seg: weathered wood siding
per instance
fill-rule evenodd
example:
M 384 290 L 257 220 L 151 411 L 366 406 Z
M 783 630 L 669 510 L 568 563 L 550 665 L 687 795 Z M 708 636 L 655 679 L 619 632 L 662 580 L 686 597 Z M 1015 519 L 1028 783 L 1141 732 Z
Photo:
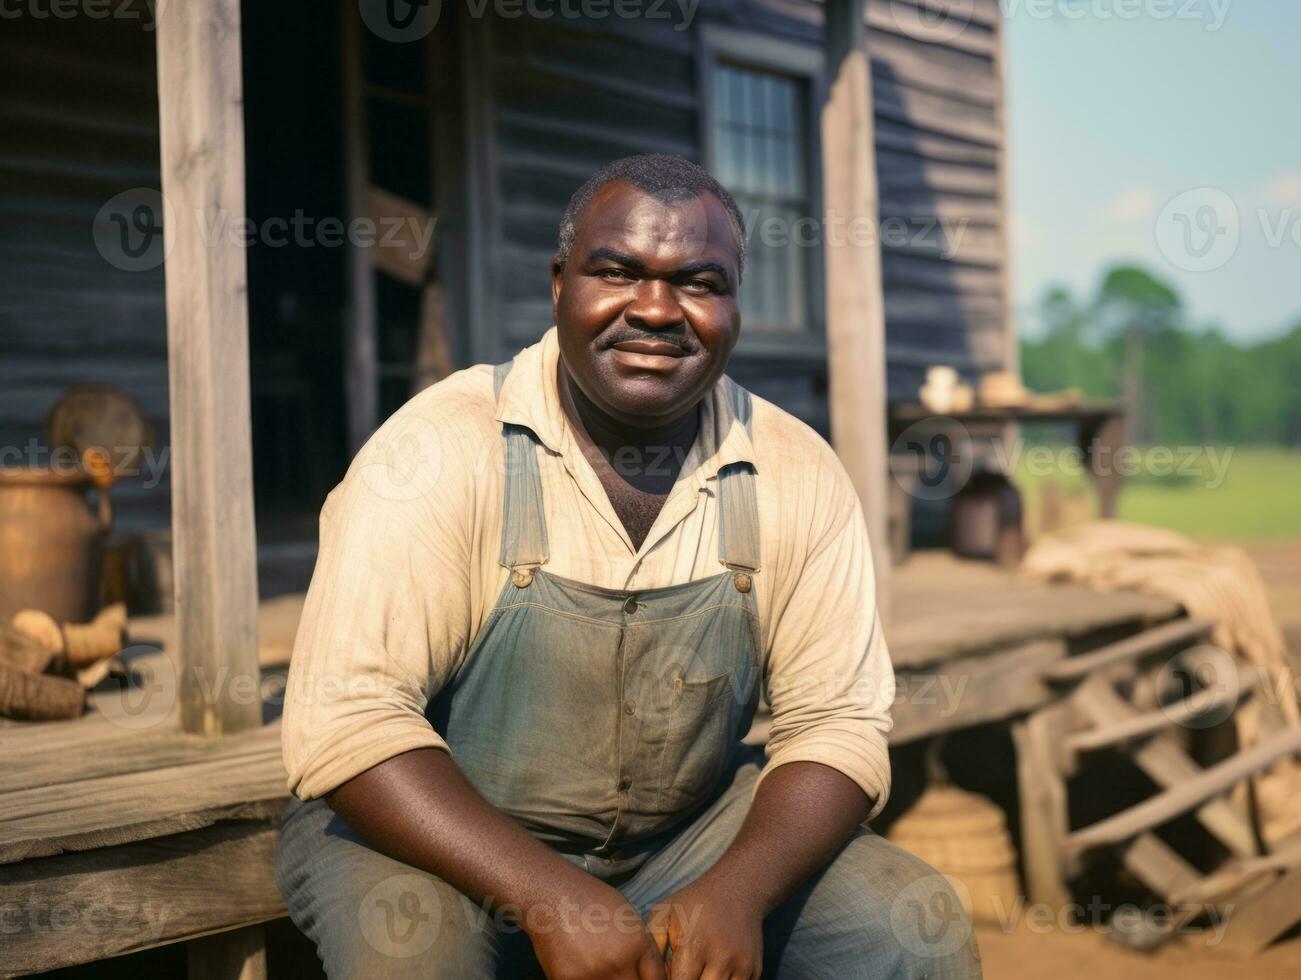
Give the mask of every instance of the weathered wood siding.
M 1005 137 L 1001 18 L 997 0 L 868 0 L 869 52 L 872 60 L 891 398 L 914 399 L 926 366 L 946 362 L 969 374 L 1014 365 L 1015 343 L 1008 308 L 1007 208 L 1003 162 Z M 907 230 L 905 235 L 892 234 L 892 223 Z
M 498 359 L 534 339 L 551 323 L 547 267 L 555 245 L 557 223 L 570 194 L 596 167 L 625 154 L 668 151 L 700 160 L 701 101 L 695 49 L 704 23 L 729 24 L 821 50 L 820 8 L 802 0 L 738 0 L 702 7 L 690 29 L 679 32 L 670 22 L 494 19 L 472 25 L 468 90 L 486 95 L 469 107 L 471 152 L 485 173 L 478 196 L 483 235 L 472 348 L 479 359 Z M 969 22 L 927 25 L 908 0 L 869 3 L 870 50 L 873 60 L 891 399 L 913 398 L 926 365 L 947 362 L 967 372 L 994 369 L 1009 362 L 1001 157 L 1004 132 L 997 0 L 976 0 Z M 815 339 L 792 337 L 787 357 L 752 355 L 743 338 L 730 373 L 826 432 L 825 364 Z
M 0 223 L 0 441 L 10 466 L 27 460 L 29 440 L 40 439 L 44 415 L 63 389 L 80 382 L 114 383 L 131 393 L 155 421 L 162 446 L 167 444 L 167 352 L 162 269 L 123 272 L 97 251 L 92 231 L 97 212 L 113 196 L 133 188 L 160 186 L 154 34 L 144 28 L 148 15 L 142 8 L 140 18 L 7 18 L 0 33 L 0 133 L 0 172 L 4 216 Z M 114 492 L 119 527 L 166 522 L 166 483 L 149 492 L 139 480 L 125 480 Z

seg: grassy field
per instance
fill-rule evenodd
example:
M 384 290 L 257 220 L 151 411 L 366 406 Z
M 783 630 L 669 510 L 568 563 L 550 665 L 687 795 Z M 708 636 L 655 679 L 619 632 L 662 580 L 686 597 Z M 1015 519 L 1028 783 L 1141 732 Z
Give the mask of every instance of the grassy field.
M 1259 447 L 1216 447 L 1210 452 L 1204 449 L 1147 451 L 1138 473 L 1127 478 L 1119 501 L 1119 519 L 1169 528 L 1206 541 L 1289 541 L 1301 539 L 1301 452 Z M 1086 477 L 1044 464 L 1029 457 L 1029 443 L 1017 462 L 1018 483 L 1025 496 L 1028 529 L 1036 531 L 1044 484 L 1058 482 L 1063 496 L 1063 517 L 1067 523 L 1096 516 L 1096 505 Z

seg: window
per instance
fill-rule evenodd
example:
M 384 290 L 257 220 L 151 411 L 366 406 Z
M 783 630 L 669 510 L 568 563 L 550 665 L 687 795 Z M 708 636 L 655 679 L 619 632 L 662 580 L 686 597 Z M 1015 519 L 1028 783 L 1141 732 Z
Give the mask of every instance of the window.
M 746 220 L 749 248 L 740 305 L 746 328 L 778 332 L 802 332 L 808 329 L 810 318 L 811 242 L 820 241 L 810 226 L 813 216 L 809 176 L 807 118 L 808 96 L 806 79 L 718 60 L 712 63 L 712 158 L 710 165 L 720 182 L 732 192 Z

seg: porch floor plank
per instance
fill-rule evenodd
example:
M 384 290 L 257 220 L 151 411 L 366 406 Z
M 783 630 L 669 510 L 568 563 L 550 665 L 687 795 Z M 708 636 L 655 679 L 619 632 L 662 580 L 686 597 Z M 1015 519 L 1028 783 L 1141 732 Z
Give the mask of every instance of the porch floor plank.
M 58 853 L 106 847 L 210 826 L 218 820 L 276 818 L 289 796 L 280 748 L 280 726 L 278 721 L 256 731 L 223 738 L 198 747 L 163 737 L 139 744 L 128 753 L 133 771 L 102 774 L 69 782 L 50 782 L 25 789 L 10 788 L 0 793 L 0 865 Z M 57 766 L 60 760 L 50 753 L 44 765 Z

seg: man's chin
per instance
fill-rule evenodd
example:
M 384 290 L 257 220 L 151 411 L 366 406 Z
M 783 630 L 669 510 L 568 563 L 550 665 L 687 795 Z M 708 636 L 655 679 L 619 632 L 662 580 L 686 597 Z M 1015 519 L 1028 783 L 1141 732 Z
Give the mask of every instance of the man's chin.
M 684 398 L 678 385 L 668 383 L 665 379 L 653 376 L 642 375 L 634 378 L 624 379 L 613 390 L 606 393 L 607 404 L 612 411 L 626 421 L 634 423 L 661 424 L 679 417 L 690 408 L 689 399 Z

